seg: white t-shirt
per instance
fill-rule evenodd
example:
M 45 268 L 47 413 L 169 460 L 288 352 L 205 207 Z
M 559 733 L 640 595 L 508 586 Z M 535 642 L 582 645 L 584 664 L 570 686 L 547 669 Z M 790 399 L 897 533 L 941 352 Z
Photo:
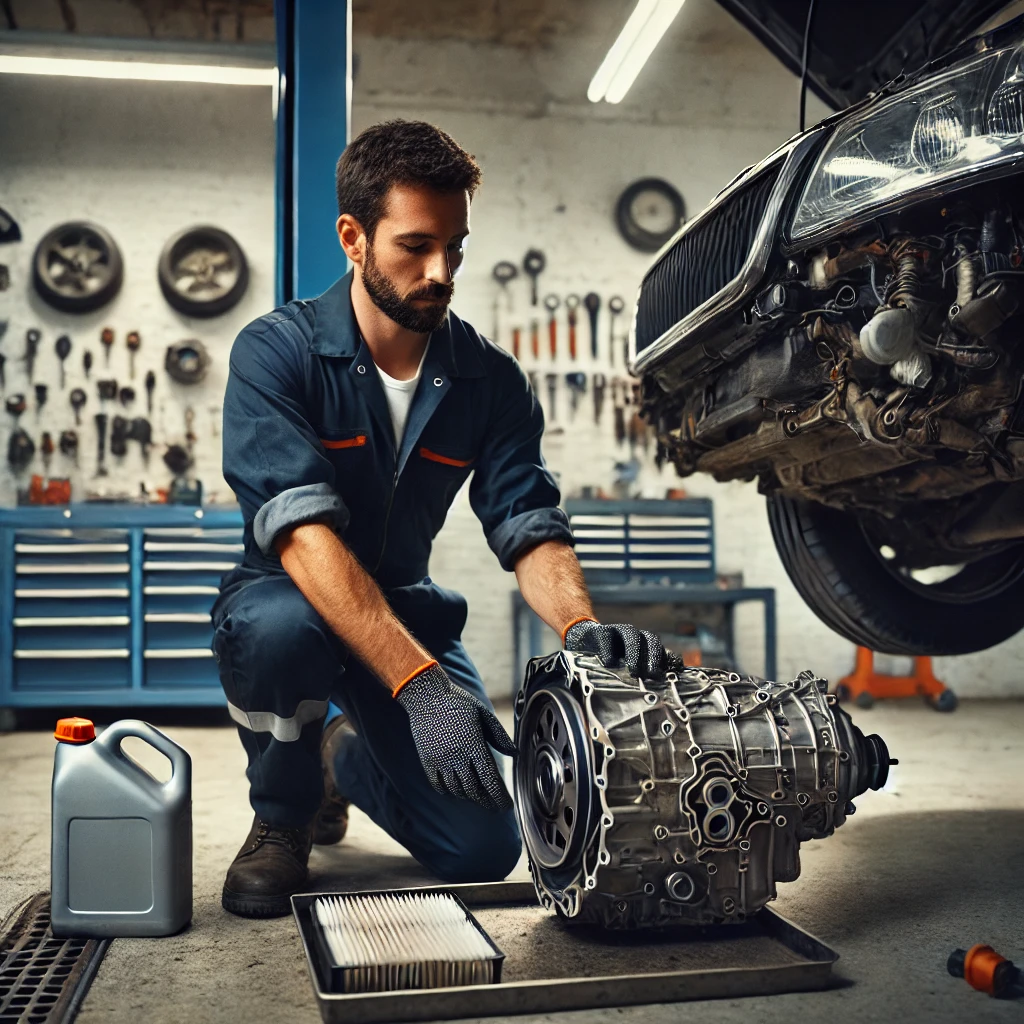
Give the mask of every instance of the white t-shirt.
M 400 448 L 410 405 L 421 375 L 426 354 L 429 347 L 429 337 L 414 378 L 406 380 L 394 379 L 378 366 L 376 367 L 384 387 L 394 431 L 396 450 Z

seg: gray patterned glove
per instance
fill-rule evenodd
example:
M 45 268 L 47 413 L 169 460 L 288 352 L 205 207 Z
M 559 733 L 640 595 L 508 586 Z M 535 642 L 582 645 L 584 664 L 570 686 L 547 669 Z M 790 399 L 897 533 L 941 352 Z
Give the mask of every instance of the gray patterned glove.
M 394 695 L 409 715 L 412 735 L 427 779 L 437 792 L 471 800 L 489 810 L 505 811 L 512 807 L 512 801 L 502 780 L 488 743 L 504 754 L 513 755 L 517 749 L 492 711 L 471 694 L 454 684 L 438 664 L 434 661 L 401 686 Z
M 606 666 L 623 661 L 631 674 L 639 678 L 647 678 L 660 675 L 665 671 L 667 653 L 659 638 L 653 632 L 637 629 L 634 625 L 624 624 L 603 625 L 589 618 L 572 623 L 566 631 L 563 642 L 566 650 L 595 653 Z

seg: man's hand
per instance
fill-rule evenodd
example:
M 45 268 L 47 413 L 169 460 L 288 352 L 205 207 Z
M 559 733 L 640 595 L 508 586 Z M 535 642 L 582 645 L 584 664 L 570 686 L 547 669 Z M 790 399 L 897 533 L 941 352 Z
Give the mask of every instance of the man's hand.
M 516 751 L 515 746 L 493 713 L 472 695 L 454 684 L 438 664 L 433 662 L 398 688 L 394 696 L 409 715 L 412 735 L 428 781 L 436 791 L 472 800 L 488 810 L 505 811 L 512 807 L 512 801 L 502 780 L 488 743 L 504 754 L 513 755 Z
M 667 653 L 658 637 L 650 631 L 640 630 L 629 624 L 603 625 L 590 618 L 574 621 L 565 631 L 563 641 L 565 649 L 578 652 L 596 653 L 604 665 L 609 666 L 618 662 L 624 662 L 632 675 L 642 679 L 663 674 L 666 665 Z

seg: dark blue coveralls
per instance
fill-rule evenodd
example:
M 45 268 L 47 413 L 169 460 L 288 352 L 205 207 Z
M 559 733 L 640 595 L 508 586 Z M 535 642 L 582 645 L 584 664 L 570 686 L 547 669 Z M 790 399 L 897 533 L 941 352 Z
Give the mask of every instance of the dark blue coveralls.
M 488 704 L 481 680 L 460 639 L 468 611 L 464 597 L 433 582 L 427 574 L 430 550 L 455 494 L 471 472 L 469 501 L 502 568 L 511 570 L 520 552 L 546 539 L 574 542 L 556 484 L 540 455 L 543 412 L 516 360 L 451 313 L 432 337 L 398 452 L 382 382 L 355 322 L 350 296 L 351 272 L 315 300 L 290 302 L 245 327 L 233 343 L 224 407 L 222 472 L 239 500 L 244 519 L 244 560 L 224 577 L 211 614 L 221 681 L 247 756 L 251 806 L 275 827 L 304 826 L 313 819 L 322 796 L 320 740 L 329 700 L 342 707 L 359 735 L 345 747 L 335 768 L 341 791 L 434 873 L 449 882 L 503 878 L 519 858 L 521 843 L 513 813 L 490 812 L 467 800 L 440 795 L 426 781 L 403 708 L 331 630 L 286 574 L 272 542 L 279 533 L 304 521 L 329 517 L 335 530 L 381 587 L 392 609 L 455 682 Z

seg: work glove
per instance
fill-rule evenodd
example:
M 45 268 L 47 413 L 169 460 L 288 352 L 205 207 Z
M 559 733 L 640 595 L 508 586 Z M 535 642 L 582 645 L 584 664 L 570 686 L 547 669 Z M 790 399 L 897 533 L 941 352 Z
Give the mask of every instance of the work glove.
M 471 694 L 454 684 L 436 661 L 432 661 L 396 689 L 393 694 L 409 715 L 412 736 L 428 781 L 437 792 L 471 800 L 488 810 L 505 811 L 513 806 L 488 744 L 507 755 L 513 755 L 517 749 L 492 711 Z
M 661 675 L 665 669 L 668 654 L 659 638 L 653 633 L 628 624 L 604 625 L 591 618 L 574 620 L 563 632 L 563 645 L 566 650 L 596 654 L 605 666 L 611 666 L 619 662 L 624 662 L 630 673 L 639 678 L 647 678 Z

